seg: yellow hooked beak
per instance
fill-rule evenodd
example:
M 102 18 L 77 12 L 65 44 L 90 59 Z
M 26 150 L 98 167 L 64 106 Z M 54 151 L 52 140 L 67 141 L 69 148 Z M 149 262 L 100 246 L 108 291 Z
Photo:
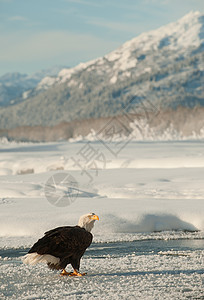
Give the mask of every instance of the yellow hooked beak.
M 94 215 L 90 217 L 92 218 L 90 219 L 95 220 L 99 220 L 99 217 L 96 215 Z

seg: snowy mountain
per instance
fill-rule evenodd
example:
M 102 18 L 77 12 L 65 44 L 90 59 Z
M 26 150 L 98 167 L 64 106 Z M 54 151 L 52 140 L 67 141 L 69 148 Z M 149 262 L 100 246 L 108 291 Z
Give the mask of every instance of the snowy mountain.
M 46 76 L 56 76 L 62 67 L 58 66 L 51 68 L 37 72 L 31 75 L 23 74 L 16 72 L 12 73 L 8 73 L 0 77 L 0 106 L 5 106 L 12 105 L 19 102 L 28 97 L 29 93 L 31 93 L 31 90 L 35 88 L 42 79 Z
M 64 121 L 70 121 L 78 119 L 96 118 L 120 114 L 123 106 L 128 104 L 130 100 L 134 98 L 128 111 L 149 103 L 160 108 L 176 108 L 180 106 L 194 107 L 198 105 L 204 106 L 204 15 L 198 12 L 191 12 L 178 21 L 149 32 L 141 34 L 107 55 L 69 69 L 64 68 L 55 77 L 45 76 L 29 94 L 24 94 L 24 98 L 21 103 L 5 108 L 0 109 L 0 128 L 10 128 L 22 125 L 54 125 Z
M 151 73 L 156 66 L 153 59 L 158 53 L 163 55 L 160 57 L 163 67 L 168 65 L 169 61 L 166 55 L 160 50 L 165 50 L 165 54 L 169 51 L 177 57 L 170 57 L 178 60 L 182 60 L 189 54 L 185 51 L 190 51 L 195 48 L 197 49 L 201 46 L 203 46 L 204 34 L 204 17 L 198 12 L 191 12 L 177 22 L 162 27 L 156 30 L 145 33 L 125 43 L 121 47 L 107 55 L 98 59 L 84 63 L 79 64 L 77 67 L 70 69 L 65 69 L 61 70 L 56 78 L 48 77 L 45 78 L 39 83 L 38 88 L 46 88 L 56 83 L 59 84 L 68 81 L 70 82 L 73 75 L 85 70 L 90 71 L 97 69 L 98 76 L 102 72 L 109 76 L 109 81 L 113 84 L 120 80 L 130 77 L 133 74 L 139 76 L 145 73 Z M 71 85 L 75 83 L 72 81 Z

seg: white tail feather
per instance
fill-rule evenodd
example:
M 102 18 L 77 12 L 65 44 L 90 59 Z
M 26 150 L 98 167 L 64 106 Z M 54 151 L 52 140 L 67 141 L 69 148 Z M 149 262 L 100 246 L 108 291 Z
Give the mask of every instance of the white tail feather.
M 32 253 L 30 253 L 25 255 L 22 260 L 23 260 L 23 263 L 27 264 L 34 265 L 38 263 L 48 263 L 56 265 L 60 262 L 60 258 L 47 254 L 41 255 L 36 252 Z

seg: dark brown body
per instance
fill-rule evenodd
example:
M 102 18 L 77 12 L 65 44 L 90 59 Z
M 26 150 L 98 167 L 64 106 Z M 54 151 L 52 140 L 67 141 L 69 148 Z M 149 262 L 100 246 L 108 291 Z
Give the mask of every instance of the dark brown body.
M 62 227 L 58 227 L 45 233 L 44 237 L 38 240 L 29 251 L 28 253 L 32 253 L 36 252 L 41 255 L 48 254 L 60 259 L 59 263 L 53 264 L 55 263 L 48 263 L 48 267 L 52 269 L 65 269 L 67 264 L 71 264 L 74 269 L 79 270 L 80 264 L 80 260 L 83 255 L 85 251 L 90 245 L 92 241 L 93 237 L 91 233 L 82 228 L 78 226 L 66 226 Z

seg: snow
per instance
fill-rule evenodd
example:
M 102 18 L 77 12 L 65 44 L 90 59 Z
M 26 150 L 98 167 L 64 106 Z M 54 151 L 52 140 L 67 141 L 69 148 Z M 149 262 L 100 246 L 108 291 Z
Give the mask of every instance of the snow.
M 95 59 L 90 61 L 89 61 L 85 63 L 81 63 L 76 66 L 77 67 L 67 69 L 67 68 L 61 70 L 58 75 L 59 81 L 61 83 L 65 82 L 70 79 L 72 75 L 85 69 L 86 69 L 97 62 L 97 61 L 101 59 Z
M 167 44 L 171 49 L 180 50 L 184 51 L 185 48 L 194 46 L 198 47 L 201 43 L 201 40 L 199 32 L 203 30 L 202 25 L 198 18 L 202 16 L 200 12 L 191 12 L 182 18 L 176 22 L 163 26 L 158 29 L 154 30 L 144 33 L 137 37 L 129 41 L 124 44 L 121 50 L 124 50 L 124 48 L 140 49 L 144 51 L 157 50 L 161 40 L 168 39 L 170 40 Z
M 149 67 L 148 67 L 144 69 L 144 73 L 147 72 L 147 73 L 151 73 L 152 69 Z
M 79 85 L 79 89 L 82 89 L 84 86 L 85 85 L 81 82 Z
M 72 79 L 72 80 L 69 81 L 68 84 L 69 87 L 74 86 L 78 85 L 77 84 L 77 81 Z
M 63 83 L 69 80 L 72 76 L 74 74 L 85 69 L 94 64 L 97 60 L 92 60 L 86 63 L 81 63 L 76 66 L 77 67 L 71 68 L 65 68 L 63 69 L 59 72 L 57 77 L 51 77 L 47 76 L 41 80 L 42 81 L 38 84 L 37 89 L 42 89 L 42 88 L 46 89 L 56 83 L 61 84 L 59 83 Z M 71 82 L 70 87 L 74 81 L 73 80 L 69 81 Z
M 115 75 L 110 79 L 110 83 L 114 84 L 115 83 L 117 82 L 117 76 Z
M 110 62 L 114 62 L 114 69 L 124 70 L 136 67 L 137 63 L 137 60 L 132 53 L 140 51 L 143 53 L 150 51 L 157 51 L 161 44 L 161 41 L 163 46 L 168 46 L 172 49 L 179 51 L 185 51 L 186 48 L 194 46 L 198 47 L 201 43 L 201 38 L 199 33 L 203 30 L 202 28 L 202 24 L 199 19 L 202 15 L 198 12 L 191 12 L 176 22 L 163 26 L 161 28 L 144 33 L 123 44 L 121 47 L 105 56 Z
M 121 71 L 120 70 L 124 71 L 128 69 L 136 67 L 137 63 L 137 59 L 131 56 L 131 52 L 129 48 L 130 47 L 125 47 L 123 46 L 120 53 L 120 57 L 115 61 L 114 68 L 112 69 Z M 110 59 L 108 54 L 106 59 L 110 60 L 113 58 Z M 110 55 L 111 57 L 112 55 L 112 54 Z
M 100 142 L 80 141 L 40 144 L 8 142 L 5 138 L 0 143 L 0 299 L 59 299 L 59 297 L 71 299 L 189 299 L 203 298 L 203 288 L 204 272 L 203 267 L 204 245 L 204 187 L 203 183 L 204 165 L 203 141 L 139 141 L 113 141 L 105 145 Z M 93 231 L 94 241 L 81 261 L 81 271 L 87 271 L 88 275 L 82 278 L 74 278 L 60 277 L 58 271 L 51 271 L 44 265 L 29 266 L 22 264 L 21 257 L 26 254 L 30 246 L 49 229 L 63 225 L 73 225 L 77 223 L 79 216 L 88 212 L 93 212 L 99 215 L 101 221 L 96 221 Z M 70 189 L 62 180 L 69 175 L 79 183 Z M 86 153 L 91 153 L 93 162 L 87 160 Z M 51 189 L 51 179 L 55 179 L 55 188 Z M 113 155 L 116 147 L 122 150 Z M 57 196 L 57 200 L 53 196 Z
M 203 32 L 202 22 L 200 22 L 201 13 L 197 12 L 191 12 L 176 22 L 163 26 L 161 28 L 144 33 L 140 35 L 125 43 L 119 48 L 105 56 L 106 59 L 114 64 L 113 69 L 115 71 L 125 71 L 132 68 L 137 68 L 137 60 L 135 57 L 136 53 L 147 53 L 150 51 L 156 52 L 162 47 L 169 47 L 169 49 L 178 51 L 177 53 L 181 52 L 185 55 L 186 48 L 199 47 L 202 42 L 202 30 Z M 147 72 L 151 72 L 151 68 L 148 67 L 144 70 Z M 114 75 L 109 82 L 114 83 L 115 77 Z
M 47 76 L 43 78 L 37 86 L 37 90 L 45 88 L 43 89 L 46 89 L 53 85 L 58 81 L 56 77 L 53 77 Z
M 111 62 L 119 59 L 121 54 L 121 53 L 118 49 L 108 54 L 106 57 L 108 60 L 109 61 Z
M 31 91 L 32 90 L 28 90 L 24 92 L 23 93 L 22 95 L 23 99 L 27 99 Z

